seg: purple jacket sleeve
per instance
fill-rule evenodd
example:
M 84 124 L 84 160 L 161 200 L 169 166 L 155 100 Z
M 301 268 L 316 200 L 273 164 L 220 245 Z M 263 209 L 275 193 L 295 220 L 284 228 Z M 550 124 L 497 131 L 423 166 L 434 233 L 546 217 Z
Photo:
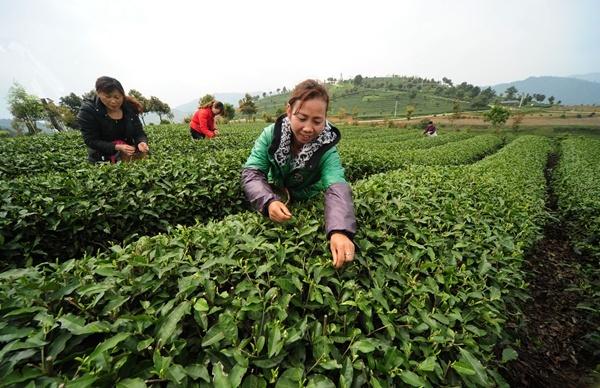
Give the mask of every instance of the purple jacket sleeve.
M 242 184 L 246 197 L 253 207 L 264 215 L 268 217 L 268 204 L 274 200 L 281 200 L 273 191 L 267 181 L 265 174 L 261 170 L 249 168 L 244 168 L 242 172 Z
M 333 232 L 339 231 L 345 234 L 351 239 L 356 232 L 357 227 L 352 197 L 352 192 L 350 186 L 346 183 L 336 183 L 329 186 L 325 193 L 325 228 L 328 239 Z

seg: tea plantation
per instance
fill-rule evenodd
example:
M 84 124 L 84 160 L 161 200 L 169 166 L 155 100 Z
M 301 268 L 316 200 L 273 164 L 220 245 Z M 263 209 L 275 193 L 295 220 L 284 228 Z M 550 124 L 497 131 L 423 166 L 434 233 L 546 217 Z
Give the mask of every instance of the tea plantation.
M 518 346 L 508 325 L 519 321 L 528 294 L 523 262 L 548 221 L 546 165 L 551 152 L 561 155 L 553 180 L 560 211 L 574 245 L 584 254 L 600 259 L 600 141 L 574 137 L 506 136 L 458 131 L 424 139 L 418 131 L 376 127 L 341 127 L 342 140 L 338 148 L 352 188 L 358 225 L 356 259 L 341 270 L 334 270 L 324 231 L 322 198 L 292 206 L 293 220 L 281 226 L 250 210 L 240 186 L 240 169 L 263 125 L 256 124 L 222 125 L 222 135 L 211 141 L 192 142 L 184 125 L 149 126 L 151 157 L 131 164 L 92 165 L 85 162 L 86 152 L 78 132 L 0 140 L 0 311 L 0 386 L 81 387 L 111 386 L 126 387 L 167 386 L 214 387 L 371 387 L 507 386 L 500 372 L 506 363 L 518 357 Z

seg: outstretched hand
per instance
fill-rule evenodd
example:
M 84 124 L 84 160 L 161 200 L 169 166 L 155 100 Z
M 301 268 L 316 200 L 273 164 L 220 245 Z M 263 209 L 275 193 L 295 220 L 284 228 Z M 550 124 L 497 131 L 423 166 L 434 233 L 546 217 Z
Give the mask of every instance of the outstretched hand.
M 280 223 L 290 220 L 292 216 L 292 214 L 284 203 L 280 201 L 272 201 L 268 207 L 268 211 L 269 217 L 272 221 Z
M 353 242 L 344 234 L 339 232 L 335 232 L 331 235 L 330 242 L 330 248 L 332 253 L 333 259 L 333 266 L 337 269 L 341 268 L 344 264 L 353 260 L 355 251 L 355 247 Z
M 148 147 L 147 143 L 143 142 L 140 142 L 137 147 L 138 147 L 138 150 L 143 153 L 147 153 L 149 151 L 149 147 Z

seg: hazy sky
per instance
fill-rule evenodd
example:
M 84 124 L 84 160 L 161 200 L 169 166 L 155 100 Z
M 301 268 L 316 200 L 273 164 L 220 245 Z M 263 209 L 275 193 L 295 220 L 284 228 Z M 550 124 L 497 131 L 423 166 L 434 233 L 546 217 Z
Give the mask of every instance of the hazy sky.
M 96 78 L 102 74 L 118 78 L 127 90 L 134 88 L 146 95 L 156 95 L 174 107 L 207 93 L 267 91 L 285 86 L 289 88 L 305 78 L 315 78 L 387 75 L 416 75 L 439 79 L 445 76 L 457 82 L 487 85 L 543 75 L 563 76 L 600 71 L 600 1 L 588 0 L 408 0 L 333 1 L 321 0 L 281 1 L 215 0 L 209 1 L 148 0 L 0 0 L 0 117 L 6 117 L 5 98 L 8 88 L 16 80 L 32 94 L 56 99 L 71 92 L 79 94 L 92 89 Z

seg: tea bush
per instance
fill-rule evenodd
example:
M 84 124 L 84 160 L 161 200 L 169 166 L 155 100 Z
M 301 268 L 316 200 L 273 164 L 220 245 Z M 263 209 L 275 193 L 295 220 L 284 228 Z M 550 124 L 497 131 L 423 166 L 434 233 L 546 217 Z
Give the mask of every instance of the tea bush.
M 49 386 L 67 382 L 80 386 L 143 386 L 148 381 L 200 387 L 337 386 L 486 386 L 505 384 L 496 370 L 503 361 L 495 358 L 494 347 L 503 346 L 508 360 L 513 354 L 504 326 L 509 316 L 519 313 L 515 301 L 524 299 L 525 279 L 521 268 L 524 252 L 539 236 L 544 220 L 545 166 L 550 147 L 548 139 L 525 136 L 514 141 L 498 153 L 470 166 L 446 167 L 409 166 L 402 170 L 376 175 L 353 185 L 359 230 L 354 240 L 359 248 L 356 260 L 340 271 L 334 271 L 322 228 L 322 200 L 293 209 L 294 220 L 279 226 L 252 212 L 244 212 L 202 225 L 177 228 L 164 235 L 145 237 L 126 246 L 115 246 L 108 252 L 62 263 L 49 263 L 0 273 L 0 340 L 5 344 L 0 353 L 0 379 L 6 384 Z

